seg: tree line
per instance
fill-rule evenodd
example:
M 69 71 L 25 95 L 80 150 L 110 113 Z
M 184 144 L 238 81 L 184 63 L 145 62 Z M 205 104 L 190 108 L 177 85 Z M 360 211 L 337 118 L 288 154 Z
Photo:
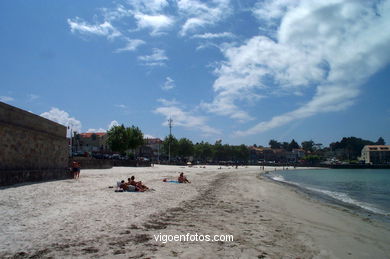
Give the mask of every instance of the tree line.
M 167 160 L 170 158 L 172 162 L 184 162 L 191 158 L 196 161 L 204 162 L 219 161 L 246 162 L 251 159 L 251 147 L 260 148 L 264 146 L 254 144 L 253 146 L 223 144 L 222 140 L 218 140 L 213 144 L 204 141 L 193 143 L 189 138 L 183 138 L 177 139 L 174 135 L 169 135 L 162 141 L 161 154 L 161 158 Z M 315 163 L 331 156 L 335 157 L 341 160 L 357 160 L 360 155 L 362 148 L 366 145 L 383 145 L 387 144 L 381 136 L 376 142 L 355 137 L 344 137 L 339 141 L 331 143 L 328 147 L 324 147 L 321 143 L 316 143 L 312 140 L 303 141 L 299 144 L 293 139 L 289 142 L 280 142 L 271 138 L 268 144 L 270 149 L 280 149 L 288 152 L 297 149 L 303 149 L 306 154 L 305 159 Z M 123 125 L 112 127 L 108 132 L 108 138 L 107 142 L 111 150 L 123 154 L 127 151 L 132 150 L 133 154 L 136 149 L 144 144 L 144 136 L 141 130 L 137 126 L 126 127 Z

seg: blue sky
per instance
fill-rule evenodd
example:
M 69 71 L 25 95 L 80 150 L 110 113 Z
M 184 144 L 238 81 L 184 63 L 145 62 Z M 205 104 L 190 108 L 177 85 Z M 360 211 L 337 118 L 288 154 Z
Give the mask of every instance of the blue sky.
M 145 135 L 163 138 L 168 134 L 167 119 L 173 117 L 173 133 L 177 138 L 186 137 L 196 142 L 203 140 L 211 142 L 222 139 L 223 143 L 267 145 L 269 140 L 289 141 L 293 138 L 299 142 L 312 139 L 317 142 L 328 144 L 345 136 L 355 136 L 376 141 L 381 136 L 390 143 L 390 65 L 390 1 L 346 1 L 338 0 L 316 1 L 292 1 L 286 0 L 264 1 L 217 0 L 211 1 L 181 0 L 86 1 L 0 1 L 0 100 L 84 132 L 103 131 L 116 123 L 139 126 Z

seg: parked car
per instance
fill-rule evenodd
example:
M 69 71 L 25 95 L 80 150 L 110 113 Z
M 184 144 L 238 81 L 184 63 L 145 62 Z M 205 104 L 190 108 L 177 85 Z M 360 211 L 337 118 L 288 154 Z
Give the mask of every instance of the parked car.
M 72 156 L 75 157 L 79 157 L 84 156 L 84 153 L 80 151 L 74 151 L 76 152 L 72 152 Z
M 92 157 L 98 159 L 103 159 L 104 157 L 104 155 L 99 153 L 96 153 L 92 154 Z
M 112 154 L 110 158 L 113 159 L 120 159 L 121 156 L 118 154 L 113 154 L 113 156 Z

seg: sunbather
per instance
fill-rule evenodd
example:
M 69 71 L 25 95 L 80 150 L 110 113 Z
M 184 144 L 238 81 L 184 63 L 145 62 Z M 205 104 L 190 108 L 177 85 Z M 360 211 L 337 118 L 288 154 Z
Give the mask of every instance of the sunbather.
M 135 181 L 135 177 L 133 176 L 130 178 L 128 178 L 128 182 L 127 184 L 135 187 L 135 190 L 138 191 L 143 192 L 148 190 L 150 189 L 141 182 L 142 181 L 137 182 Z
M 178 178 L 178 182 L 181 183 L 190 183 L 190 181 L 185 177 L 183 172 L 181 172 L 179 177 Z

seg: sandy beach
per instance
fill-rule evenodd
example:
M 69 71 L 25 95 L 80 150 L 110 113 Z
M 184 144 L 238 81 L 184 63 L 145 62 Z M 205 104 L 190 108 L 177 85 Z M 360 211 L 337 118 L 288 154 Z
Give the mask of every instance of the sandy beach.
M 0 189 L 0 258 L 78 258 L 244 258 L 390 258 L 390 228 L 388 224 L 364 218 L 347 210 L 317 201 L 291 187 L 273 182 L 260 175 L 260 167 L 221 167 L 216 166 L 196 167 L 165 166 L 159 165 L 148 168 L 132 168 L 118 167 L 102 170 L 82 170 L 80 179 L 63 180 L 14 186 Z M 235 240 L 228 242 L 217 241 L 169 242 L 155 241 L 157 235 L 187 235 L 232 235 Z M 128 192 L 118 193 L 113 191 L 117 181 L 128 178 L 133 175 L 155 191 L 141 193 Z M 184 172 L 192 183 L 188 184 L 164 183 L 163 178 L 175 180 L 180 172 Z

